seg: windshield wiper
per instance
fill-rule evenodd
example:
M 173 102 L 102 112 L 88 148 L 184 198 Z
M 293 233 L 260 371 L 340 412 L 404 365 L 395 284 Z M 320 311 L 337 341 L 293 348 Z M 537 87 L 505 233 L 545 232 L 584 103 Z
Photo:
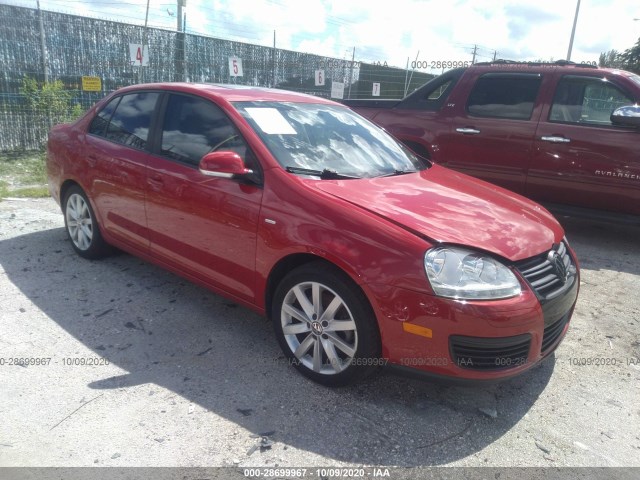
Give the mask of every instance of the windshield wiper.
M 397 169 L 393 171 L 393 172 L 385 174 L 379 175 L 379 177 L 385 177 L 401 175 L 409 174 L 418 172 L 416 171 L 418 170 L 399 170 Z
M 307 175 L 320 177 L 322 179 L 357 179 L 362 177 L 348 175 L 339 173 L 333 170 L 326 169 L 320 170 L 309 169 L 291 166 L 286 166 L 285 170 L 290 173 Z

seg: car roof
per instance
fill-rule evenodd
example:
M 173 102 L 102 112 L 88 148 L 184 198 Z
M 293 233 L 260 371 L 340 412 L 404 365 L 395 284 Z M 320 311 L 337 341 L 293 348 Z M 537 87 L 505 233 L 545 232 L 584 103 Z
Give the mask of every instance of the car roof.
M 498 71 L 503 72 L 508 71 L 512 71 L 520 73 L 524 71 L 539 72 L 545 70 L 559 70 L 563 72 L 587 73 L 602 72 L 625 76 L 630 76 L 634 74 L 617 68 L 611 68 L 601 67 L 586 63 L 577 63 L 563 60 L 559 60 L 554 62 L 520 62 L 505 60 L 498 60 L 491 62 L 481 62 L 471 65 L 469 68 L 477 69 L 489 72 L 492 71 Z
M 117 93 L 123 93 L 129 91 L 150 90 L 168 90 L 185 93 L 193 93 L 216 98 L 223 99 L 229 102 L 248 101 L 266 101 L 300 103 L 305 103 L 326 104 L 339 106 L 343 106 L 336 102 L 316 96 L 285 90 L 279 89 L 227 84 L 191 83 L 183 82 L 165 82 L 161 83 L 153 83 L 132 85 L 118 90 Z

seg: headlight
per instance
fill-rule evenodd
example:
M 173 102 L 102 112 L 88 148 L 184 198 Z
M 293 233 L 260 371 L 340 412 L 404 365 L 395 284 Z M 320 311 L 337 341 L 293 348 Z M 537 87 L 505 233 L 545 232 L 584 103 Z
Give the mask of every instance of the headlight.
M 426 252 L 424 262 L 426 273 L 434 291 L 439 296 L 451 298 L 477 300 L 508 298 L 519 294 L 521 290 L 519 281 L 510 269 L 494 259 L 484 254 L 457 247 L 436 247 Z

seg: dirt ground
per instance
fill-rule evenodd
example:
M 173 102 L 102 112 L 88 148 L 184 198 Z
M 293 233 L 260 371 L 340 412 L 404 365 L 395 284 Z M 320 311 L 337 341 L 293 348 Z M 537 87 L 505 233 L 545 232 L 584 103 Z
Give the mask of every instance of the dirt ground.
M 263 318 L 227 300 L 125 253 L 95 262 L 76 257 L 64 233 L 62 214 L 51 199 L 2 201 L 0 209 L 0 466 L 229 466 L 252 467 L 390 465 L 409 467 L 431 466 L 640 467 L 640 228 L 599 224 L 583 220 L 561 219 L 582 266 L 581 293 L 568 335 L 553 358 L 518 379 L 492 386 L 469 388 L 436 385 L 385 373 L 366 383 L 333 391 L 307 381 L 284 361 L 269 324 Z M 33 366 L 10 365 L 13 358 L 32 358 Z

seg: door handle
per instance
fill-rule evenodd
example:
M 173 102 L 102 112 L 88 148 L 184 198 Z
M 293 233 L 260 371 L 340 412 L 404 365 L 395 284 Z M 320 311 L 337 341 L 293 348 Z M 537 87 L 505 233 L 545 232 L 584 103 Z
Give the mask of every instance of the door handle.
M 149 176 L 147 182 L 152 186 L 157 188 L 162 186 L 163 182 L 162 177 L 157 175 L 152 175 L 154 176 Z
M 462 128 L 456 128 L 456 130 L 458 133 L 467 134 L 474 134 L 472 135 L 480 134 L 480 130 L 470 127 L 466 127 Z
M 571 139 L 560 136 L 543 136 L 542 135 L 541 140 L 553 143 L 570 143 Z

